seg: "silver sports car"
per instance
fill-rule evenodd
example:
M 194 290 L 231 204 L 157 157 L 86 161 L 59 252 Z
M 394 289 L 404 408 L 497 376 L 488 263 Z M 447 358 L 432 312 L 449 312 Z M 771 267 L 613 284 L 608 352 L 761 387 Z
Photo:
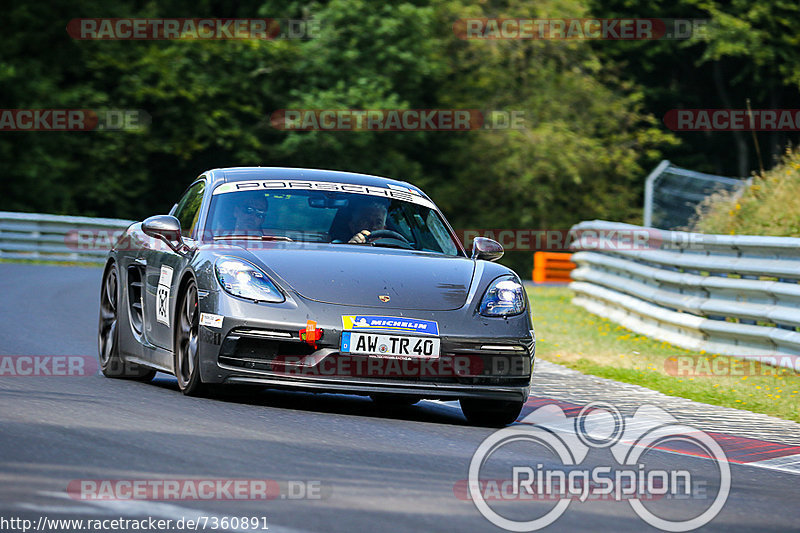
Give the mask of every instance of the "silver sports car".
M 157 370 L 175 375 L 183 394 L 201 394 L 213 384 L 238 384 L 367 395 L 380 402 L 410 405 L 422 399 L 459 400 L 466 418 L 473 424 L 500 426 L 515 421 L 528 395 L 534 356 L 535 340 L 526 293 L 516 273 L 494 262 L 504 253 L 499 243 L 478 237 L 468 254 L 437 207 L 424 192 L 409 183 L 369 175 L 323 170 L 254 167 L 209 170 L 196 178 L 168 215 L 154 216 L 130 226 L 109 253 L 102 280 L 99 327 L 99 357 L 103 373 L 109 377 L 151 380 Z

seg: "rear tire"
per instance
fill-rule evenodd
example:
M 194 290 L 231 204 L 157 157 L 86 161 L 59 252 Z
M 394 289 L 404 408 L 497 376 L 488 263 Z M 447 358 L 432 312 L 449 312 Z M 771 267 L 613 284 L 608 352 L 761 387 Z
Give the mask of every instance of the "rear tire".
M 503 427 L 512 423 L 518 418 L 524 404 L 522 400 L 515 401 L 493 400 L 489 400 L 469 398 L 461 398 L 460 402 L 462 410 L 468 422 L 473 425 L 485 427 Z
M 98 354 L 101 371 L 105 377 L 130 379 L 148 382 L 155 376 L 156 371 L 141 365 L 124 361 L 119 354 L 119 305 L 121 292 L 116 265 L 111 262 L 104 273 L 101 286 L 99 319 L 98 326 Z
M 174 371 L 180 391 L 186 396 L 198 396 L 207 391 L 207 387 L 201 382 L 199 366 L 199 318 L 197 289 L 194 280 L 190 280 L 183 291 L 175 321 L 174 364 Z

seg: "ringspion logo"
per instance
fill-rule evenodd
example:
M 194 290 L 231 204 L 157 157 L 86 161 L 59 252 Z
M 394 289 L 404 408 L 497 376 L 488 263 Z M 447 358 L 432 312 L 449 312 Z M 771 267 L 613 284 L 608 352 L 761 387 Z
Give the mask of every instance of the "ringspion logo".
M 690 531 L 706 524 L 718 515 L 727 500 L 731 483 L 730 465 L 720 445 L 706 433 L 683 424 L 659 407 L 644 404 L 630 417 L 625 417 L 611 404 L 595 402 L 583 407 L 577 417 L 570 419 L 558 405 L 547 405 L 534 411 L 523 420 L 523 424 L 504 428 L 487 437 L 479 446 L 470 462 L 468 481 L 469 497 L 480 513 L 495 526 L 517 532 L 538 530 L 553 524 L 573 503 L 601 499 L 627 502 L 639 517 L 653 527 L 673 532 Z M 692 488 L 698 485 L 698 474 L 686 469 L 652 468 L 646 464 L 646 453 L 669 441 L 677 441 L 697 449 L 716 463 L 719 476 L 711 485 L 718 487 L 713 496 L 703 493 L 702 498 L 712 502 L 700 510 L 693 508 L 682 514 L 679 503 L 692 495 Z M 513 519 L 502 515 L 488 502 L 507 499 L 522 501 L 556 501 L 554 505 L 543 510 L 542 506 L 530 506 L 530 519 L 522 519 L 518 512 Z M 505 446 L 523 444 L 536 447 L 529 463 L 518 462 L 510 466 L 496 467 L 490 460 Z M 495 479 L 481 473 L 490 470 L 495 473 L 505 469 L 508 477 L 501 483 L 509 497 L 485 492 Z M 668 516 L 661 516 L 644 502 L 666 498 L 672 500 Z M 584 466 L 589 452 L 610 454 L 609 463 L 592 467 Z M 555 458 L 547 463 L 540 458 L 543 452 Z M 457 482 L 453 489 L 458 497 L 460 486 Z

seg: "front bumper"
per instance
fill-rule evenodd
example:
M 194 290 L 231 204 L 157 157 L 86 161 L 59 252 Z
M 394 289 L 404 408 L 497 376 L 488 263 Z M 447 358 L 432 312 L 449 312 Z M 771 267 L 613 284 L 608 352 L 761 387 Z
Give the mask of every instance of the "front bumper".
M 363 394 L 387 393 L 435 399 L 481 398 L 503 400 L 525 400 L 528 396 L 535 352 L 535 341 L 527 313 L 505 319 L 491 319 L 472 316 L 465 310 L 431 312 L 390 310 L 395 316 L 438 321 L 440 325 L 440 357 L 435 359 L 401 359 L 344 355 L 339 352 L 343 315 L 377 314 L 375 307 L 361 309 L 302 301 L 289 311 L 242 301 L 220 293 L 213 293 L 200 301 L 201 312 L 205 306 L 211 312 L 226 311 L 220 328 L 200 326 L 200 366 L 202 381 L 209 383 L 246 384 L 324 392 Z M 305 327 L 307 317 L 314 317 L 324 336 L 313 346 L 301 340 L 299 331 Z
M 526 401 L 529 391 L 529 386 L 508 387 L 479 385 L 460 385 L 429 383 L 408 383 L 374 380 L 376 381 L 361 381 L 344 379 L 304 378 L 292 378 L 288 379 L 284 376 L 260 375 L 244 375 L 235 372 L 227 378 L 225 383 L 236 384 L 262 385 L 266 387 L 280 389 L 297 389 L 314 392 L 321 392 L 368 395 L 378 393 L 386 393 L 411 396 L 429 399 L 452 400 L 463 398 L 477 398 L 513 401 Z

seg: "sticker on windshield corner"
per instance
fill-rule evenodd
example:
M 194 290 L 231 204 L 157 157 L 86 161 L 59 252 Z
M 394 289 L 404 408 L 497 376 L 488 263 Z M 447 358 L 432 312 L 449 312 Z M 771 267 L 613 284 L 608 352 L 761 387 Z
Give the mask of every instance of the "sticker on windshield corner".
M 415 190 L 408 187 L 399 186 L 392 184 L 386 184 L 387 187 L 391 189 L 402 191 L 410 193 L 419 195 L 419 193 Z
M 156 295 L 156 317 L 157 321 L 170 327 L 169 316 L 169 302 L 173 270 L 171 267 L 162 265 L 160 272 L 159 282 Z
M 424 334 L 435 335 L 439 335 L 438 322 L 419 319 L 398 317 L 376 316 L 351 315 L 342 317 L 343 330 L 362 331 L 399 331 Z
M 208 327 L 221 328 L 223 320 L 223 316 L 214 314 L 206 313 L 201 313 L 199 323 L 200 325 Z

